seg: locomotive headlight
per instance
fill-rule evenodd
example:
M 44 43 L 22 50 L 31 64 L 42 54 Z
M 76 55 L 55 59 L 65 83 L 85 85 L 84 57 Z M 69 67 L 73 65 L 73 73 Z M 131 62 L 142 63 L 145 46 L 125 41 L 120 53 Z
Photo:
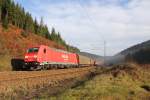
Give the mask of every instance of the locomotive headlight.
M 28 57 L 29 56 L 25 56 L 26 60 Z
M 37 58 L 37 55 L 34 55 L 34 58 Z

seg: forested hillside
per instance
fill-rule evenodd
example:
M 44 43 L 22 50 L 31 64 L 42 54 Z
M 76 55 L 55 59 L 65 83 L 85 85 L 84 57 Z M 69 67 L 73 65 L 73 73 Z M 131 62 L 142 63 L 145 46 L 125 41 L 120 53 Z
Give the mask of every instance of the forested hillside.
M 60 45 L 64 46 L 68 51 L 76 52 L 80 51 L 78 49 L 67 44 L 66 43 L 62 38 L 59 32 L 56 32 L 54 28 L 53 27 L 50 33 L 46 24 L 44 24 L 43 19 L 42 17 L 40 23 L 38 23 L 37 18 L 33 19 L 30 13 L 25 11 L 25 9 L 18 4 L 15 4 L 15 2 L 11 0 L 0 0 L 0 23 L 2 23 L 3 28 L 8 29 L 9 27 L 9 25 L 13 25 L 19 28 L 24 30 L 24 32 L 22 33 L 24 36 L 28 36 L 29 34 L 30 33 L 38 35 L 47 39 L 55 42 Z
M 128 48 L 119 53 L 119 54 L 126 55 L 130 53 L 130 54 L 133 53 L 134 53 L 142 49 L 148 49 L 149 48 L 150 50 L 150 40 L 146 41 L 141 43 Z
M 138 44 L 126 49 L 126 50 L 123 51 L 118 54 L 120 54 L 125 56 L 125 60 L 128 62 L 133 62 L 141 64 L 150 64 L 150 40 L 146 41 L 142 43 Z
M 127 54 L 125 58 L 126 61 L 129 62 L 135 62 L 141 64 L 150 64 L 150 48 L 147 48 L 143 49 L 139 49 L 141 50 L 134 52 L 136 53 L 131 54 Z

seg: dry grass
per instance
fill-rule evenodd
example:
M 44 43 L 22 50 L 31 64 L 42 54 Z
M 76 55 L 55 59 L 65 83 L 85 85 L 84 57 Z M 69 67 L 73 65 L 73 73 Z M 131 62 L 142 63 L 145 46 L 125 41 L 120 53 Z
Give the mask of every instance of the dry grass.
M 13 58 L 7 55 L 1 55 L 0 58 L 0 71 L 8 71 L 12 70 L 12 67 L 10 67 L 11 65 L 11 58 Z
M 96 76 L 96 77 L 89 81 L 85 82 L 86 83 L 78 87 L 71 89 L 70 89 L 64 93 L 56 97 L 52 97 L 52 99 L 57 100 L 128 100 L 149 100 L 150 98 L 150 90 L 149 92 L 150 84 L 150 68 L 146 69 L 140 68 L 134 65 L 117 65 L 119 66 L 115 66 L 106 70 L 106 69 L 102 72 L 96 72 L 101 74 Z

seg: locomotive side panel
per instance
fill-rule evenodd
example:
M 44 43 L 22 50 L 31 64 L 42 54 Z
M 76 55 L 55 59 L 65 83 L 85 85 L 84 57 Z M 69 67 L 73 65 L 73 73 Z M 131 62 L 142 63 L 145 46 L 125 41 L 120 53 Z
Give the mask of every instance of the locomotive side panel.
M 53 63 L 60 64 L 79 64 L 77 62 L 76 55 L 72 53 L 62 52 L 64 51 L 58 51 L 54 49 L 50 49 L 52 50 L 51 56 L 52 56 L 51 62 Z
M 76 54 L 72 53 L 70 53 L 69 56 L 69 62 L 71 62 L 73 64 L 78 65 L 78 59 Z
M 76 54 L 67 52 L 61 50 L 50 48 L 47 46 L 40 46 L 40 49 L 38 55 L 37 55 L 40 60 L 39 59 L 40 63 L 45 62 L 47 62 L 51 64 L 78 64 L 78 63 L 77 59 Z

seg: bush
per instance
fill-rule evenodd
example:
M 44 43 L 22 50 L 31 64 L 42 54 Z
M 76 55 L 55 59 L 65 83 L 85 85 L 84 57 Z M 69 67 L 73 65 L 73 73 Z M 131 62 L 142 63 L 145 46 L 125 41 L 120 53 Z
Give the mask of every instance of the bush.
M 28 33 L 24 31 L 22 33 L 21 31 L 21 36 L 22 36 L 26 38 L 28 35 Z

